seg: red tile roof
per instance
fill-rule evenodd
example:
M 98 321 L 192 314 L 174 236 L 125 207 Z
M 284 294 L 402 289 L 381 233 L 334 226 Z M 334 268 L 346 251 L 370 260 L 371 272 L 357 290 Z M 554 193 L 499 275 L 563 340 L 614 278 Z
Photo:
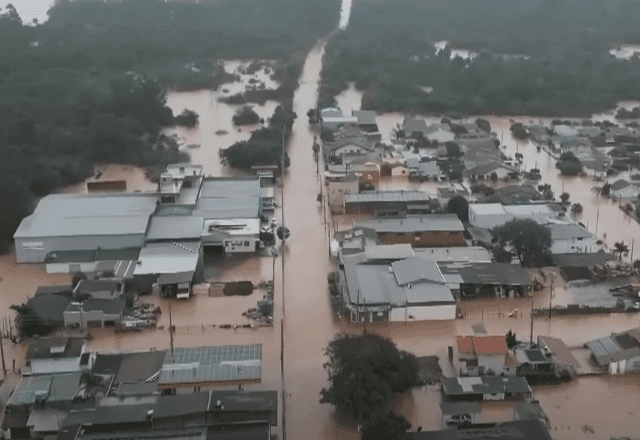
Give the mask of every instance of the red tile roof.
M 473 336 L 473 344 L 476 355 L 485 354 L 506 354 L 508 350 L 504 336 Z
M 459 336 L 457 337 L 458 349 L 460 353 L 466 353 L 473 354 L 473 337 L 467 336 Z

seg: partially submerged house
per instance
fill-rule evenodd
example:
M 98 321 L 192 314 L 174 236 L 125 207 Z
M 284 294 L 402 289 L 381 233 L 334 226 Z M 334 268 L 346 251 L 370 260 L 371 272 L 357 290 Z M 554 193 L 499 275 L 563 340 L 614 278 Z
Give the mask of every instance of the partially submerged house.
M 78 338 L 71 338 L 53 337 L 51 338 L 35 338 L 30 341 L 29 347 L 26 358 L 32 374 L 45 374 L 75 372 L 92 369 L 94 358 L 88 350 L 84 339 Z
M 463 225 L 455 214 L 433 214 L 399 219 L 383 219 L 359 222 L 359 226 L 376 231 L 380 244 L 410 244 L 414 247 L 441 247 L 466 246 Z
M 468 376 L 498 375 L 516 375 L 516 366 L 514 360 L 509 356 L 505 338 L 504 336 L 458 336 L 457 339 L 459 358 L 463 365 L 460 374 Z
M 607 369 L 611 375 L 635 373 L 640 372 L 640 328 L 635 328 L 625 332 L 612 334 L 586 343 L 586 347 L 591 351 L 593 360 L 601 367 Z
M 464 400 L 468 401 L 479 400 L 513 400 L 520 399 L 531 396 L 532 391 L 526 379 L 522 377 L 514 376 L 503 376 L 497 375 L 494 376 L 460 377 L 444 378 L 441 380 L 443 396 L 449 400 Z

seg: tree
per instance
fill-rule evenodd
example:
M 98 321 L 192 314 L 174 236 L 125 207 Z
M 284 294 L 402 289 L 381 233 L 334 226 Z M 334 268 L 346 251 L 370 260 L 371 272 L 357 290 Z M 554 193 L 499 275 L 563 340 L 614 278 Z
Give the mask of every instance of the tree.
M 582 166 L 580 160 L 571 152 L 566 152 L 561 154 L 560 158 L 556 164 L 556 168 L 560 169 L 561 173 L 564 175 L 572 176 L 577 175 L 582 171 Z
M 363 426 L 361 434 L 361 440 L 400 440 L 406 432 L 411 426 L 409 422 L 402 416 L 399 416 L 390 411 L 382 415 L 378 416 L 367 422 Z
M 329 388 L 322 388 L 320 402 L 334 405 L 338 413 L 350 416 L 357 421 L 366 421 L 385 410 L 389 401 L 394 394 L 403 392 L 420 385 L 417 360 L 413 354 L 399 350 L 392 341 L 377 335 L 352 335 L 342 334 L 334 337 L 324 351 L 328 359 L 324 365 L 330 383 Z
M 333 131 L 327 128 L 323 129 L 320 135 L 321 140 L 324 142 L 333 142 L 335 139 Z
M 516 333 L 512 332 L 512 330 L 509 330 L 506 335 L 505 338 L 507 346 L 510 349 L 514 348 L 518 343 L 516 336 Z
M 571 207 L 571 212 L 574 214 L 579 214 L 583 212 L 583 206 L 579 203 L 574 203 Z
M 612 251 L 615 255 L 617 255 L 618 260 L 621 260 L 623 254 L 627 254 L 629 252 L 629 248 L 623 241 L 621 242 L 616 242 L 614 243 L 614 247 Z
M 469 203 L 464 197 L 460 196 L 455 196 L 449 200 L 447 204 L 447 208 L 448 212 L 453 213 L 457 215 L 461 222 L 465 223 L 468 222 L 468 215 Z
M 394 136 L 398 139 L 404 139 L 406 135 L 405 131 L 401 125 L 397 124 L 393 131 Z
M 570 196 L 571 195 L 567 192 L 563 192 L 560 197 L 562 203 L 564 204 L 568 203 Z
M 607 183 L 604 184 L 600 190 L 600 194 L 603 196 L 607 197 L 610 196 L 611 186 L 611 184 L 607 182 Z
M 524 157 L 522 153 L 518 152 L 516 152 L 514 156 L 517 162 L 522 162 L 523 158 Z
M 259 115 L 249 106 L 244 106 L 236 112 L 232 118 L 233 124 L 236 125 L 250 125 L 257 124 L 260 119 Z
M 522 267 L 540 266 L 545 264 L 549 256 L 552 242 L 551 233 L 548 227 L 539 224 L 535 221 L 531 219 L 514 219 L 501 226 L 492 229 L 491 232 L 501 248 L 516 255 L 521 263 Z
M 445 145 L 447 152 L 447 157 L 454 158 L 458 158 L 462 156 L 462 152 L 458 144 L 454 142 L 447 142 Z
M 479 129 L 483 130 L 487 133 L 491 133 L 491 125 L 489 121 L 485 119 L 479 118 L 475 120 L 475 122 Z
M 489 177 L 491 181 L 495 183 L 496 182 L 498 181 L 498 176 L 496 172 L 495 171 L 491 173 Z
M 182 113 L 174 118 L 174 124 L 179 125 L 186 126 L 192 128 L 198 125 L 198 120 L 199 116 L 196 112 L 188 109 L 185 109 Z
M 523 125 L 524 124 L 517 122 L 519 123 L 513 123 L 510 128 L 511 131 L 514 137 L 518 139 L 526 139 L 528 138 L 530 134 Z

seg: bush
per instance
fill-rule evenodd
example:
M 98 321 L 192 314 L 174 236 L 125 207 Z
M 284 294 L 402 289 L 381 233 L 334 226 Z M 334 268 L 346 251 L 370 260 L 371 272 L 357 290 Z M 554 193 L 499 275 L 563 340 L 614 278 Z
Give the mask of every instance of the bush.
M 253 125 L 259 123 L 260 118 L 258 114 L 249 106 L 244 106 L 238 110 L 232 118 L 233 124 L 237 126 L 244 125 Z

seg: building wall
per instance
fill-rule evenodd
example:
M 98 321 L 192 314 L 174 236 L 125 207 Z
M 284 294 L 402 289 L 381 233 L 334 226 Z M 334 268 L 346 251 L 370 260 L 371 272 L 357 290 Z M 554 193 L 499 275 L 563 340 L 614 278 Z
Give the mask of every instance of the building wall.
M 75 358 L 49 359 L 37 359 L 31 360 L 31 374 L 43 374 L 69 372 L 76 372 L 81 370 L 80 363 L 80 357 Z
M 233 237 L 224 242 L 225 253 L 240 253 L 255 252 L 256 248 L 256 243 L 260 239 L 254 235 L 234 235 Z
M 594 239 L 589 237 L 590 238 L 584 238 L 580 240 L 573 238 L 574 239 L 557 240 L 553 240 L 552 245 L 550 251 L 552 254 L 571 253 L 586 253 L 590 252 L 590 248 L 595 245 Z
M 463 232 L 454 231 L 456 232 L 439 231 L 435 232 L 426 231 L 421 233 L 378 233 L 379 241 L 383 244 L 410 244 L 414 247 L 443 247 L 466 246 Z
M 377 170 L 367 170 L 361 172 L 361 176 L 362 180 L 366 182 L 375 184 L 379 183 L 380 177 L 380 172 Z
M 333 151 L 334 155 L 339 156 L 346 154 L 361 153 L 365 150 L 359 146 L 353 144 L 349 144 L 338 148 Z
M 72 271 L 71 266 L 78 265 L 81 272 L 90 273 L 95 271 L 97 267 L 99 262 L 94 262 L 72 263 L 66 262 L 68 263 L 52 263 L 46 264 L 46 269 L 47 273 L 71 273 L 76 271 Z
M 389 321 L 394 322 L 417 321 L 444 320 L 451 320 L 455 319 L 456 306 L 454 304 L 450 305 L 426 306 L 413 306 L 409 305 L 408 308 L 402 307 L 396 307 L 392 308 L 389 314 Z M 412 315 L 414 318 L 410 320 L 409 315 Z
M 484 367 L 484 373 L 487 374 L 489 370 L 493 371 L 496 376 L 503 372 L 505 357 L 504 355 L 478 355 L 478 366 Z
M 469 221 L 471 225 L 478 227 L 487 229 L 491 229 L 495 227 L 503 225 L 515 217 L 511 214 L 487 215 L 480 214 L 476 214 L 471 208 L 469 211 Z
M 120 249 L 132 247 L 142 247 L 144 243 L 144 234 L 131 234 L 127 235 L 81 236 L 59 237 L 47 237 L 15 238 L 16 252 L 16 261 L 19 263 L 43 263 L 48 252 L 54 251 L 75 250 L 114 249 Z M 35 245 L 35 248 L 29 248 L 30 244 Z
M 119 322 L 121 319 L 121 315 L 117 315 L 105 314 L 101 311 L 86 311 L 81 313 L 73 311 L 64 311 L 64 322 L 65 326 L 75 325 L 79 325 L 83 328 L 88 327 L 88 322 L 100 322 L 102 327 L 105 325 L 105 321 L 112 321 Z
M 352 181 L 328 181 L 327 191 L 329 206 L 332 212 L 339 213 L 344 212 L 344 194 L 358 193 L 359 189 L 359 183 L 356 179 Z

